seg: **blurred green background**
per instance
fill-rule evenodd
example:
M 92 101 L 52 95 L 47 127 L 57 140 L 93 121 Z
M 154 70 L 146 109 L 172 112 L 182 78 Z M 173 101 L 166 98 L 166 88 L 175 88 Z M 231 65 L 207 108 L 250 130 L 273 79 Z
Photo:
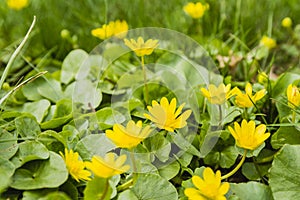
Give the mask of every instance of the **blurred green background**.
M 201 44 L 212 54 L 217 54 L 228 55 L 229 50 L 236 52 L 244 52 L 248 51 L 259 44 L 260 38 L 264 35 L 271 36 L 277 40 L 277 43 L 284 42 L 290 37 L 288 31 L 281 27 L 281 21 L 284 17 L 288 16 L 292 18 L 294 26 L 299 23 L 300 15 L 300 5 L 298 0 L 266 0 L 262 1 L 252 0 L 210 0 L 204 1 L 210 5 L 210 9 L 205 14 L 203 18 L 199 20 L 195 20 L 185 14 L 182 8 L 189 1 L 185 0 L 171 0 L 167 2 L 159 0 L 98 0 L 69 0 L 65 1 L 59 0 L 30 0 L 29 5 L 21 10 L 13 10 L 7 7 L 5 0 L 0 0 L 0 73 L 3 71 L 10 56 L 25 34 L 31 24 L 34 14 L 37 18 L 37 23 L 30 38 L 22 52 L 23 59 L 19 58 L 12 71 L 18 73 L 26 60 L 37 66 L 42 57 L 44 62 L 50 59 L 52 64 L 59 66 L 59 62 L 74 48 L 82 48 L 88 52 L 92 50 L 101 40 L 92 36 L 90 33 L 93 28 L 97 28 L 110 21 L 119 19 L 127 21 L 130 29 L 141 27 L 162 27 L 175 30 L 189 35 L 195 39 Z M 70 31 L 70 39 L 61 38 L 61 32 L 64 28 Z M 279 62 L 289 65 L 285 59 L 278 58 Z M 23 69 L 23 73 L 27 71 Z

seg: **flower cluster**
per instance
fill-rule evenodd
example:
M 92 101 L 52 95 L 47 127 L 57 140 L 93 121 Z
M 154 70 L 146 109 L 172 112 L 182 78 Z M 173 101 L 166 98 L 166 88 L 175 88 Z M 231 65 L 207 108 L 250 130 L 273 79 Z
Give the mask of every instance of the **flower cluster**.
M 107 24 L 105 24 L 100 28 L 93 29 L 91 32 L 92 35 L 101 39 L 104 40 L 113 36 L 117 37 L 118 38 L 124 38 L 127 34 L 128 29 L 128 25 L 126 21 L 125 20 L 121 21 L 119 20 L 115 20 L 117 21 L 112 21 Z
M 226 87 L 223 83 L 216 87 L 217 86 L 210 84 L 208 87 L 208 91 L 205 87 L 200 89 L 204 97 L 206 97 L 210 103 L 220 105 L 224 103 L 230 98 L 236 95 L 235 99 L 235 103 L 240 107 L 245 108 L 253 107 L 255 103 L 264 97 L 266 93 L 266 91 L 264 88 L 253 95 L 252 86 L 250 83 L 247 83 L 245 89 L 245 93 L 244 93 L 236 87 L 230 90 L 231 86 L 229 83 Z
M 85 169 L 86 168 L 90 169 L 94 174 L 95 176 L 104 178 L 108 178 L 118 174 L 121 174 L 129 170 L 129 165 L 124 165 L 124 164 L 126 160 L 126 155 L 120 155 L 122 156 L 116 158 L 116 155 L 113 153 L 107 153 L 104 158 L 103 158 L 99 156 L 93 156 L 91 162 L 87 161 L 83 161 L 79 159 L 79 155 L 78 152 L 73 152 L 73 150 L 67 151 L 69 150 L 65 149 L 65 153 L 60 152 L 60 153 L 64 160 L 69 173 L 78 183 L 80 180 L 85 181 L 90 181 L 91 172 Z

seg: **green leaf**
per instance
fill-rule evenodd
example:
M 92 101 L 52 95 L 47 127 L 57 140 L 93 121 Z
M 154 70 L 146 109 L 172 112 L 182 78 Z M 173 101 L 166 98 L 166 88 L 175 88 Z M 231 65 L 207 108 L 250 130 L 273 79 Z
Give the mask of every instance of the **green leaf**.
M 173 200 L 178 199 L 178 195 L 175 187 L 169 182 L 165 179 L 159 176 L 160 175 L 150 174 L 140 174 L 134 186 L 130 189 L 135 195 L 139 200 L 162 200 L 160 199 L 169 200 Z
M 58 118 L 68 116 L 72 113 L 72 101 L 69 99 L 63 99 L 59 100 L 56 104 L 56 107 L 53 118 Z
M 192 141 L 185 140 L 187 139 L 180 134 L 181 133 L 174 134 L 168 133 L 170 134 L 172 139 L 176 145 L 182 149 L 183 151 L 187 151 L 189 153 L 198 157 L 201 157 L 202 155 L 198 149 L 194 146 L 193 145 L 191 142 Z
M 170 142 L 167 141 L 164 136 L 158 133 L 158 134 L 155 135 L 151 137 L 146 138 L 143 142 L 150 153 L 154 154 L 161 162 L 165 162 L 169 159 L 171 150 L 171 146 Z
M 78 103 L 82 104 L 83 108 L 88 109 L 95 108 L 99 106 L 102 100 L 102 93 L 100 89 L 98 88 L 96 83 L 91 81 L 92 80 L 81 79 L 83 80 L 77 80 L 74 88 L 73 99 L 74 103 Z
M 15 119 L 15 121 L 16 129 L 18 134 L 22 137 L 36 137 L 41 131 L 41 130 L 38 123 L 37 122 L 34 117 L 28 116 L 21 116 Z
M 271 96 L 274 98 L 276 98 L 283 94 L 286 94 L 286 90 L 289 84 L 293 83 L 295 81 L 300 79 L 300 75 L 298 74 L 287 72 L 288 73 L 284 73 L 277 79 L 276 83 L 273 88 Z
M 97 199 L 106 200 L 110 200 L 110 197 L 112 193 L 112 189 L 110 186 L 108 179 L 106 179 L 98 177 L 94 177 L 91 181 L 88 182 L 84 191 L 84 200 L 93 200 Z
M 273 200 L 272 191 L 271 193 L 270 187 L 269 187 L 264 184 L 256 182 L 248 182 L 246 183 L 240 183 L 236 184 L 234 183 L 230 183 L 230 190 L 228 194 L 225 196 L 231 196 L 229 197 L 235 196 L 239 197 L 240 200 L 254 200 L 252 199 L 259 200 Z
M 38 200 L 71 200 L 65 193 L 58 191 L 54 192 L 53 192 L 49 194 L 44 197 L 43 197 Z
M 53 152 L 50 152 L 49 159 L 45 160 L 37 160 L 26 163 L 22 168 L 17 169 L 13 177 L 13 182 L 9 185 L 13 188 L 20 190 L 29 190 L 47 188 L 54 188 L 59 186 L 63 184 L 67 180 L 68 176 L 68 172 L 65 164 L 61 156 Z
M 120 77 L 120 78 L 117 83 L 117 84 L 118 89 L 129 88 L 127 87 L 131 88 L 139 84 L 139 85 L 144 82 L 143 75 L 143 71 L 141 70 L 136 70 L 135 72 L 131 73 L 127 73 Z
M 66 84 L 70 83 L 71 80 L 74 79 L 75 76 L 79 70 L 81 66 L 86 60 L 88 57 L 88 52 L 87 54 L 84 50 L 78 49 L 71 51 L 65 58 L 62 64 L 61 75 L 60 79 L 62 83 Z
M 15 169 L 15 167 L 12 162 L 1 157 L 0 158 L 0 175 L 1 179 L 0 184 L 0 197 L 1 195 L 1 194 L 9 185 L 11 181 L 11 177 L 13 176 Z
M 229 168 L 234 165 L 235 161 L 236 163 L 236 158 L 238 157 L 238 153 L 235 147 L 234 146 L 230 146 L 225 148 L 220 151 L 213 151 L 208 154 L 204 159 L 205 164 L 214 165 L 219 165 L 223 168 Z
M 106 134 L 92 134 L 94 135 L 89 135 L 85 137 L 81 140 L 78 143 L 75 148 L 75 151 L 79 152 L 79 153 L 83 160 L 91 160 L 92 156 L 94 155 L 98 155 L 104 157 L 106 153 L 110 151 L 115 148 L 115 145 L 104 135 Z
M 59 187 L 60 191 L 62 191 L 66 193 L 72 200 L 77 200 L 79 196 L 79 194 L 77 188 L 73 183 L 75 183 L 70 179 L 68 179 L 64 184 Z
M 7 159 L 9 159 L 17 152 L 18 148 L 17 141 L 17 137 L 13 135 L 7 131 L 0 128 L 0 157 Z
M 174 177 L 178 174 L 180 170 L 180 166 L 178 162 L 177 161 L 173 161 L 173 162 L 169 164 L 158 169 L 160 176 L 168 180 L 172 179 Z
M 125 117 L 119 112 L 109 107 L 104 107 L 106 108 L 101 109 L 96 112 L 97 122 L 99 125 L 99 129 L 101 130 L 105 129 L 110 128 L 115 124 L 120 124 L 124 122 L 125 121 Z
M 244 176 L 250 180 L 260 180 L 262 176 L 266 175 L 268 172 L 269 167 L 270 169 L 270 164 L 261 165 L 257 165 L 256 167 L 255 163 L 251 162 L 245 162 L 242 167 L 242 172 Z
M 285 144 L 300 144 L 300 132 L 293 126 L 281 126 L 283 127 L 279 127 L 279 129 L 272 135 L 271 140 L 272 147 L 275 149 L 277 149 L 281 147 Z
M 56 80 L 49 74 L 50 75 L 46 74 L 48 75 L 45 75 L 45 81 L 41 82 L 41 84 L 37 85 L 38 89 L 37 89 L 39 94 L 44 97 L 48 99 L 53 102 L 57 102 L 59 100 L 63 98 L 63 94 L 60 82 Z
M 36 118 L 39 123 L 42 121 L 48 110 L 50 106 L 50 102 L 48 100 L 44 99 L 38 101 L 27 103 L 26 102 L 23 106 L 22 112 L 27 112 L 32 114 Z
M 117 200 L 139 200 L 131 190 L 125 190 L 125 191 L 120 193 Z
M 47 159 L 49 156 L 49 152 L 47 148 L 41 143 L 36 141 L 26 141 L 21 143 L 20 142 L 18 151 L 16 154 L 12 159 L 13 164 L 18 168 L 27 162 L 34 160 L 41 159 Z
M 57 101 L 55 109 L 53 115 L 52 119 L 48 121 L 41 123 L 42 130 L 43 129 L 53 129 L 58 127 L 66 123 L 71 120 L 72 116 L 72 101 L 69 99 L 62 99 L 58 101 Z
M 259 157 L 256 157 L 254 162 L 245 162 L 242 167 L 242 172 L 244 176 L 250 180 L 260 180 L 262 177 L 267 175 L 270 167 L 271 167 L 271 164 L 274 152 L 268 149 L 263 149 L 258 156 Z
M 300 199 L 300 175 L 299 171 L 300 167 L 300 145 L 284 145 L 283 147 L 275 157 L 273 161 L 272 166 L 270 169 L 269 179 L 269 183 L 274 196 L 274 200 L 287 199 Z

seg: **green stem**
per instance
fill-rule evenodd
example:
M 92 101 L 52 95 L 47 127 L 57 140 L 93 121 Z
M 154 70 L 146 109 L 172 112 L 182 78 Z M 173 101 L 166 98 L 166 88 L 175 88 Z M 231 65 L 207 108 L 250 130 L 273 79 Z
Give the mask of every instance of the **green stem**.
M 130 179 L 130 180 L 121 185 L 117 187 L 117 191 L 119 192 L 123 191 L 127 189 L 131 186 L 133 185 L 133 179 Z
M 34 15 L 33 21 L 29 29 L 24 38 L 20 44 L 14 52 L 10 58 L 6 67 L 5 68 L 5 69 L 1 77 L 0 84 L 0 90 L 2 87 L 4 82 L 15 59 L 20 52 L 22 48 L 26 42 L 28 38 L 30 33 L 32 30 L 34 26 L 36 21 L 36 17 Z
M 262 159 L 258 161 L 255 161 L 256 164 L 261 164 L 268 163 L 272 161 L 273 161 L 275 153 L 274 155 L 269 156 Z
M 133 183 L 135 183 L 137 179 L 137 168 L 136 164 L 133 150 L 130 150 L 130 157 L 132 162 L 133 170 Z
M 243 164 L 245 160 L 247 152 L 247 151 L 245 148 L 243 156 L 239 163 L 232 171 L 225 175 L 221 177 L 221 180 L 229 178 L 231 176 L 237 172 Z
M 296 121 L 296 113 L 294 109 L 292 112 L 292 122 L 295 123 Z
M 145 101 L 147 105 L 148 103 L 148 92 L 147 79 L 145 67 L 144 60 L 144 56 L 141 56 L 141 62 L 143 73 L 144 79 L 145 93 Z
M 219 127 L 221 130 L 222 120 L 223 116 L 222 115 L 222 109 L 221 105 L 218 105 L 219 115 Z
M 106 182 L 104 190 L 102 195 L 100 199 L 98 200 L 102 200 L 106 199 L 106 197 L 109 187 L 109 179 L 106 179 Z

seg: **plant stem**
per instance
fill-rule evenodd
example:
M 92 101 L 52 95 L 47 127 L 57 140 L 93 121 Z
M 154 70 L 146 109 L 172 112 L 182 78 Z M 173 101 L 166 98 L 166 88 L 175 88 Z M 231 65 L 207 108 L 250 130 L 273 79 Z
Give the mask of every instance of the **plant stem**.
M 222 109 L 221 105 L 218 105 L 219 115 L 219 127 L 221 130 L 222 122 L 222 117 L 223 119 L 222 113 Z
M 121 185 L 117 187 L 117 191 L 119 192 L 129 188 L 129 187 L 133 185 L 133 179 L 130 179 L 130 180 Z
M 109 179 L 106 179 L 106 183 L 105 186 L 104 191 L 100 199 L 98 200 L 102 200 L 106 199 L 107 191 L 108 193 L 109 183 Z
M 132 162 L 133 168 L 133 183 L 135 183 L 137 179 L 137 169 L 135 159 L 133 150 L 130 150 L 130 157 Z
M 243 156 L 239 163 L 232 171 L 225 175 L 221 177 L 221 180 L 229 178 L 231 176 L 237 172 L 240 168 L 244 162 L 246 157 L 247 151 L 245 148 Z
M 145 93 L 145 101 L 147 105 L 148 103 L 148 92 L 147 79 L 145 67 L 144 60 L 144 56 L 141 56 L 141 62 L 143 73 L 144 79 Z
M 32 30 L 34 26 L 36 21 L 36 17 L 34 16 L 32 23 L 29 29 L 24 38 L 20 44 L 14 52 L 10 58 L 6 67 L 5 68 L 5 69 L 1 77 L 0 84 L 0 90 L 2 87 L 4 82 L 15 59 L 20 52 L 22 48 L 26 42 L 28 38 L 30 33 Z
M 296 121 L 296 113 L 294 109 L 292 112 L 292 122 L 295 123 Z
M 258 161 L 255 161 L 256 164 L 261 164 L 268 163 L 272 161 L 273 161 L 275 154 L 270 156 L 269 156 L 262 159 Z

